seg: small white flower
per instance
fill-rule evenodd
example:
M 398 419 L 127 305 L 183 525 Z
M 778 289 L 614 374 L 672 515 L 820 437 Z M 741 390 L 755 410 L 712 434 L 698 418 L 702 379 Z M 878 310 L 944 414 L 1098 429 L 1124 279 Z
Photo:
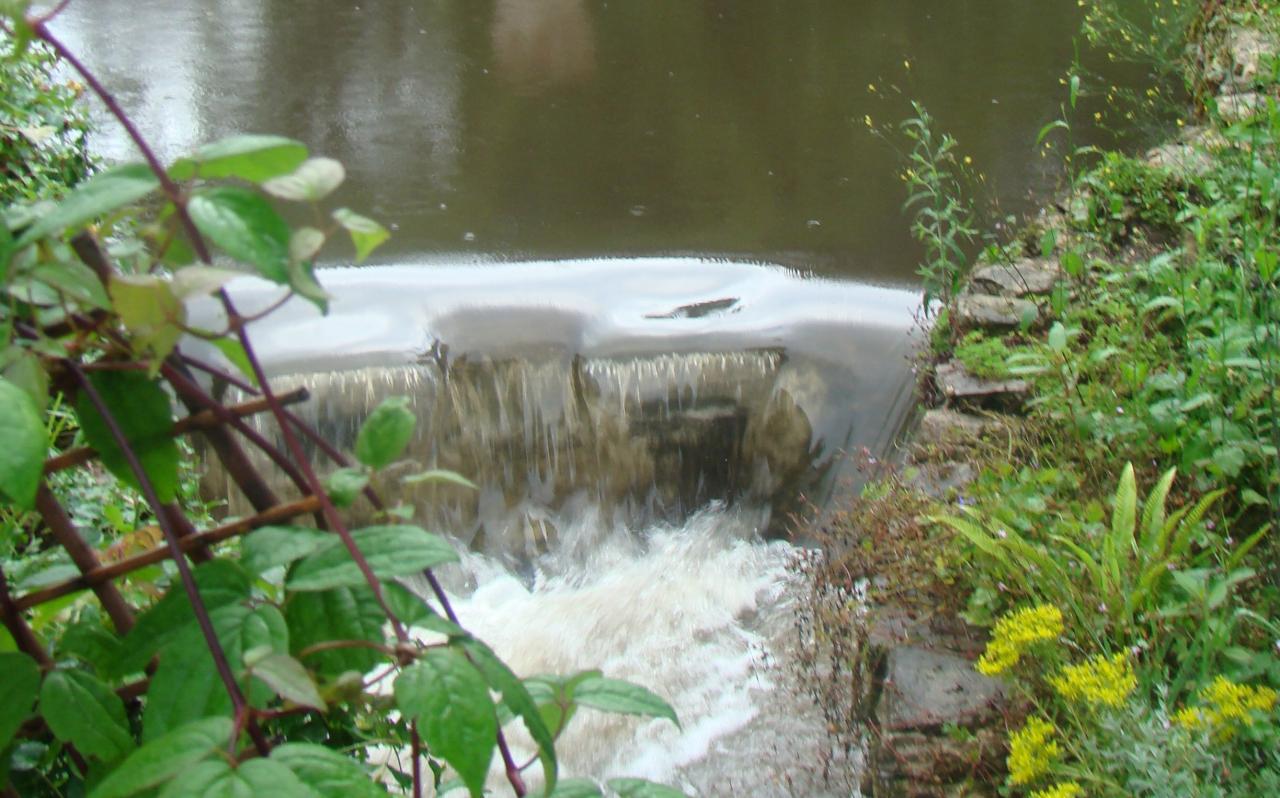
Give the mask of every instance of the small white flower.
M 996 533 L 998 538 L 1003 539 L 1007 538 L 1008 534 L 1006 530 L 1002 529 L 998 529 Z

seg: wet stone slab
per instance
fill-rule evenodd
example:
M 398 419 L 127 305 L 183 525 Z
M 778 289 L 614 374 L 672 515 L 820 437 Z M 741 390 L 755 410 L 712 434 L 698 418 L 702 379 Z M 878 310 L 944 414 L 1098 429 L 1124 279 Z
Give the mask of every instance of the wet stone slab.
M 965 294 L 955 300 L 952 310 L 952 321 L 959 330 L 965 331 L 977 328 L 998 329 L 1009 329 L 1034 326 L 1039 319 L 1039 310 L 1035 303 L 1025 299 L 984 294 Z
M 882 698 L 878 708 L 879 720 L 882 728 L 893 730 L 920 730 L 937 728 L 948 723 L 964 726 L 979 725 L 995 720 L 1005 699 L 1002 683 L 976 672 L 972 660 L 954 654 L 917 647 L 901 646 L 889 651 Z
M 956 359 L 937 366 L 936 378 L 939 389 L 948 400 L 967 407 L 984 407 L 998 409 L 1016 408 L 1022 404 L 1030 390 L 1030 385 L 1026 381 L 1018 379 L 995 380 L 976 377 L 969 372 Z
M 1010 264 L 991 264 L 975 270 L 971 277 L 971 290 L 984 294 L 1017 297 L 1049 294 L 1062 274 L 1056 261 L 1049 259 L 1027 259 Z

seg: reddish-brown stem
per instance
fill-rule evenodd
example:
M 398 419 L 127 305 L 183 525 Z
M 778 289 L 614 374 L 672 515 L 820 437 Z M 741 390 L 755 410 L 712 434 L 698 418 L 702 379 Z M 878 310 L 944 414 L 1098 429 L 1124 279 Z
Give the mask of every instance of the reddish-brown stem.
M 247 704 L 214 629 L 206 607 L 200 594 L 177 532 L 173 527 L 153 484 L 129 441 L 103 398 L 78 365 L 68 362 L 67 367 L 99 414 L 138 482 L 142 493 L 152 510 L 168 544 L 170 555 L 178 570 L 181 582 L 216 668 L 238 716 Z M 260 756 L 268 756 L 271 750 L 269 742 L 257 727 L 251 724 L 249 730 Z
M 297 658 L 301 660 L 325 651 L 349 648 L 365 648 L 378 651 L 392 658 L 399 656 L 399 652 L 393 648 L 373 641 L 352 639 L 350 640 L 336 640 L 324 641 L 304 648 L 297 654 Z
M 18 650 L 32 657 L 43 670 L 53 669 L 54 664 L 40 641 L 23 618 L 10 593 L 7 581 L 2 569 L 0 569 L 0 615 L 4 625 L 13 638 Z
M 96 570 L 100 565 L 95 552 L 82 538 L 71 519 L 47 485 L 42 482 L 37 492 L 36 507 L 46 525 L 69 555 L 83 576 Z M 112 582 L 103 582 L 92 587 L 118 634 L 123 636 L 132 628 L 134 620 L 132 610 Z
M 166 545 L 98 568 L 75 578 L 24 595 L 13 602 L 19 611 L 72 593 L 104 583 L 147 566 L 162 562 L 171 555 Z M 283 522 L 303 514 L 312 513 L 318 509 L 318 500 L 309 496 L 297 501 L 272 507 L 257 515 L 232 522 L 181 540 L 182 550 L 188 551 L 200 546 L 208 546 L 262 527 Z

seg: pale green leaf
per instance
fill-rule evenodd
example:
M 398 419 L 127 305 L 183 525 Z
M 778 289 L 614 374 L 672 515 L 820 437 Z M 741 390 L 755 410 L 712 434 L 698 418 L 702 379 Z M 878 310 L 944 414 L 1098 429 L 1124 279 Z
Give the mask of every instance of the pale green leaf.
M 375 469 L 380 469 L 390 464 L 398 458 L 411 439 L 416 425 L 416 417 L 409 408 L 411 400 L 403 395 L 385 398 L 367 417 L 358 434 L 355 446 L 356 457 L 364 464 Z
M 573 690 L 573 699 L 581 705 L 616 713 L 666 718 L 679 726 L 679 722 L 675 712 L 666 701 L 645 688 L 625 681 L 596 676 L 578 683 Z
M 252 532 L 243 538 L 241 546 L 241 564 L 252 573 L 260 574 L 275 566 L 285 565 L 307 556 L 328 545 L 336 538 L 332 533 L 301 526 L 266 526 Z
M 33 401 L 22 389 L 7 379 L 0 378 L 0 438 L 5 444 L 0 449 L 0 491 L 6 499 L 21 509 L 30 509 L 33 505 L 42 474 L 43 462 L 48 447 L 47 430 Z
M 332 218 L 349 233 L 357 253 L 357 262 L 363 261 L 379 246 L 389 238 L 390 234 L 382 225 L 373 220 L 355 213 L 345 208 L 333 211 Z
M 253 675 L 263 681 L 282 698 L 295 704 L 324 711 L 326 705 L 310 675 L 298 660 L 285 654 L 273 654 L 254 661 L 250 668 Z
M 254 758 L 240 763 L 234 767 L 224 757 L 199 763 L 168 784 L 160 793 L 160 798 L 319 798 L 319 794 L 303 783 L 293 771 L 284 764 L 270 759 Z
M 90 798 L 129 798 L 166 783 L 175 777 L 190 770 L 198 763 L 214 756 L 229 745 L 234 722 L 228 716 L 205 719 L 188 724 L 138 748 L 118 767 L 104 778 L 89 794 Z
M 271 759 L 290 768 L 300 780 L 325 798 L 374 798 L 387 795 L 386 789 L 375 783 L 360 763 L 353 758 L 316 744 L 296 742 L 290 742 L 277 746 L 271 753 Z
M 376 576 L 382 579 L 419 573 L 425 569 L 459 559 L 453 547 L 442 537 L 410 525 L 371 526 L 354 532 L 352 537 Z M 287 584 L 290 589 L 298 591 L 314 591 L 340 587 L 350 587 L 365 584 L 365 578 L 342 541 L 336 537 L 328 546 L 300 561 L 289 574 Z
M 128 164 L 100 172 L 81 184 L 50 212 L 39 219 L 24 232 L 16 243 L 19 248 L 68 227 L 77 227 L 144 197 L 159 186 L 159 181 L 146 165 Z
M 198 175 L 206 179 L 234 177 L 257 183 L 291 172 L 307 159 L 308 149 L 300 142 L 279 136 L 249 134 L 232 136 L 200 147 L 194 155 L 180 159 L 170 167 L 169 172 L 175 180 L 186 180 Z
M 311 202 L 317 201 L 327 196 L 341 184 L 345 178 L 345 169 L 339 161 L 324 157 L 316 157 L 307 160 L 291 173 L 265 181 L 262 186 L 265 191 L 279 198 L 292 201 Z

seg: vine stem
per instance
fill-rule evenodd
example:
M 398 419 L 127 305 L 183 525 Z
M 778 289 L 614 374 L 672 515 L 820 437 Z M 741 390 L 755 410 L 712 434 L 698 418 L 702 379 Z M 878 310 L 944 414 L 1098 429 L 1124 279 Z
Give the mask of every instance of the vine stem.
M 149 476 L 143 467 L 135 451 L 100 393 L 77 364 L 67 361 L 66 366 L 99 414 L 134 475 L 162 531 L 200 629 L 220 677 L 232 701 L 237 719 L 241 718 L 247 710 L 247 703 L 232 671 L 195 581 L 192 570 L 181 547 L 179 538 Z M 245 725 L 260 756 L 269 756 L 271 749 L 270 744 L 257 726 L 250 719 Z

